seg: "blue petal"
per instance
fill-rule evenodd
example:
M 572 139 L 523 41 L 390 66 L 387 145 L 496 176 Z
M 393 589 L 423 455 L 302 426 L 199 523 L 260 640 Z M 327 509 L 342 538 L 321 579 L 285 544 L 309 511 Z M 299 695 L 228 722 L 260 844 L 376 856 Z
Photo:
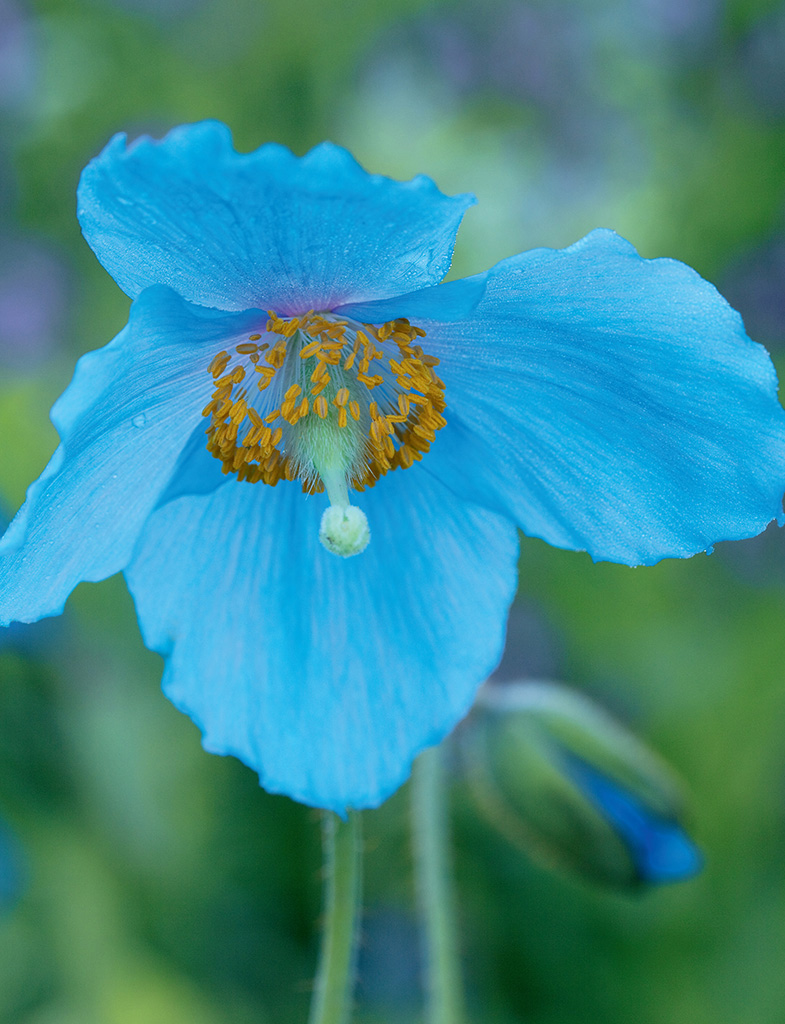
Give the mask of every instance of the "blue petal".
M 213 379 L 206 370 L 213 355 L 235 340 L 245 340 L 249 331 L 267 318 L 264 313 L 224 314 L 189 305 L 168 289 L 160 287 L 147 290 L 132 306 L 128 326 L 107 346 L 80 359 L 72 383 L 52 410 L 52 419 L 63 441 L 41 477 L 29 488 L 26 502 L 0 542 L 0 623 L 33 620 L 60 612 L 71 590 L 81 581 L 103 579 L 126 566 L 144 522 L 166 488 L 178 459 L 212 392 Z
M 143 136 L 127 148 L 125 135 L 117 135 L 83 173 L 78 192 L 78 214 L 84 235 L 99 260 L 132 298 L 154 283 L 169 285 L 190 301 L 229 310 L 262 307 L 289 314 L 408 292 L 440 281 L 449 268 L 455 235 L 464 211 L 476 200 L 471 196 L 445 197 L 428 178 L 420 176 L 404 184 L 364 172 L 346 150 L 325 142 L 299 160 L 284 147 L 270 143 L 249 154 L 234 153 L 229 129 L 216 121 L 175 128 L 160 143 Z
M 180 498 L 155 512 L 126 571 L 147 646 L 168 657 L 163 687 L 170 699 L 199 725 L 208 751 L 234 755 L 258 771 L 263 786 L 310 804 L 336 809 L 377 805 L 405 779 L 414 756 L 425 746 L 438 742 L 468 710 L 476 689 L 500 658 L 507 609 L 516 589 L 517 534 L 514 527 L 494 515 L 455 499 L 420 466 L 390 475 L 359 497 L 371 524 L 372 542 L 363 554 L 345 560 L 327 553 L 317 541 L 323 500 L 305 497 L 297 484 L 280 483 L 275 489 L 233 481 L 208 496 Z
M 204 420 L 200 422 L 192 432 L 181 452 L 166 489 L 161 494 L 158 500 L 157 508 L 183 495 L 196 494 L 206 494 L 229 482 L 229 477 L 223 473 L 222 463 L 211 455 L 206 449 Z
M 613 232 L 599 230 L 564 251 L 540 249 L 506 260 L 481 277 L 435 288 L 376 309 L 380 319 L 408 315 L 428 331 L 423 347 L 442 360 L 438 371 L 446 384 L 448 426 L 438 433 L 427 467 L 455 492 L 516 520 L 524 531 L 560 547 L 588 550 L 595 559 L 649 565 L 664 557 L 687 557 L 721 540 L 752 536 L 781 515 L 785 473 L 785 416 L 778 402 L 776 374 L 765 350 L 747 337 L 740 317 L 711 286 L 685 265 L 669 259 L 646 260 Z M 463 284 L 471 314 L 444 323 L 458 307 Z M 478 302 L 478 281 L 486 286 Z
M 473 277 L 444 283 L 437 289 L 427 288 L 403 295 L 360 303 L 351 303 L 337 308 L 335 312 L 343 316 L 347 316 L 364 323 L 383 323 L 405 314 L 412 322 L 433 320 L 438 312 L 438 321 L 449 322 L 467 319 L 473 315 L 486 290 L 489 273 L 484 273 Z
M 703 861 L 701 854 L 677 821 L 665 818 L 643 805 L 638 799 L 605 776 L 578 759 L 569 758 L 570 771 L 578 784 L 595 802 L 627 845 L 641 880 L 648 883 L 673 882 L 691 877 L 701 869 Z

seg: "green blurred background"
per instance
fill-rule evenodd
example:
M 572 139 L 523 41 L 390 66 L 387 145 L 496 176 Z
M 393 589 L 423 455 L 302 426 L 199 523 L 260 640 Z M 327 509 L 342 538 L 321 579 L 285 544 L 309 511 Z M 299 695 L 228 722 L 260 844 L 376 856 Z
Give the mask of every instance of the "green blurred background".
M 0 0 L 0 502 L 11 515 L 56 444 L 47 409 L 69 380 L 76 355 L 105 343 L 126 321 L 128 301 L 96 262 L 77 230 L 74 194 L 80 169 L 116 131 L 162 133 L 175 123 L 215 116 L 231 125 L 241 150 L 274 138 L 300 153 L 326 137 L 348 146 L 368 169 L 404 179 L 424 171 L 447 192 L 474 191 L 480 200 L 461 230 L 453 273 L 472 273 L 527 247 L 567 245 L 598 224 L 617 229 L 647 256 L 675 255 L 718 284 L 781 363 L 785 347 L 785 6 L 760 0 L 462 0 L 365 0 L 327 5 L 311 0 Z M 520 590 L 502 674 L 564 679 L 595 695 L 671 760 L 694 791 L 695 833 L 708 861 L 699 879 L 632 898 L 602 894 L 535 868 L 478 819 L 458 778 L 454 786 L 456 857 L 472 1019 L 478 1024 L 780 1024 L 785 1018 L 785 630 L 785 540 L 772 530 L 754 541 L 719 547 L 713 556 L 632 571 L 523 541 Z M 251 770 L 201 751 L 198 733 L 159 693 L 160 660 L 143 649 L 124 584 L 115 579 L 77 589 L 63 618 L 2 633 L 0 652 L 0 1021 L 4 1024 L 292 1024 L 306 1020 L 320 906 L 319 827 L 313 811 L 261 791 Z M 420 985 L 404 790 L 368 818 L 367 888 L 357 1018 L 366 1024 L 418 1021 Z

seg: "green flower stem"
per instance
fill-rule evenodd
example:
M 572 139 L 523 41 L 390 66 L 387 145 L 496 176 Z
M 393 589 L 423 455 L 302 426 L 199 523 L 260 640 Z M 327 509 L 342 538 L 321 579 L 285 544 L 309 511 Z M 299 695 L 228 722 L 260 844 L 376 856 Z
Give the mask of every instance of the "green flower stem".
M 361 818 L 359 812 L 349 812 L 346 822 L 331 812 L 325 812 L 323 820 L 325 867 L 325 905 L 322 941 L 319 963 L 308 1024 L 345 1024 L 349 1020 L 355 978 L 356 942 L 361 904 L 362 874 L 362 843 Z
M 466 1024 L 467 1019 L 459 954 L 456 911 L 452 885 L 446 781 L 441 749 L 436 747 L 422 753 L 415 764 L 411 789 L 413 837 L 418 894 L 423 927 L 427 977 L 426 990 L 426 1024 Z

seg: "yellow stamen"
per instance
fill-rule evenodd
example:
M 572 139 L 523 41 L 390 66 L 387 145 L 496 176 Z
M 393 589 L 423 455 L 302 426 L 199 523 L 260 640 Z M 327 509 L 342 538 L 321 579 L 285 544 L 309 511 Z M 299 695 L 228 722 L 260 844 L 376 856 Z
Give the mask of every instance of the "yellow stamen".
M 321 347 L 321 340 L 317 339 L 309 343 L 300 350 L 300 359 L 307 359 L 319 351 Z
M 261 332 L 234 346 L 234 354 L 221 349 L 207 367 L 213 379 L 213 392 L 202 413 L 209 421 L 207 449 L 223 463 L 224 472 L 235 472 L 240 480 L 272 484 L 301 477 L 304 490 L 315 494 L 323 489 L 322 471 L 330 471 L 333 494 L 341 474 L 346 474 L 346 485 L 362 491 L 394 468 L 406 469 L 428 452 L 438 430 L 445 426 L 444 384 L 433 372 L 440 360 L 426 353 L 419 343 L 426 333 L 404 319 L 362 326 L 313 311 L 294 317 L 282 317 L 270 310 L 264 329 L 274 337 L 261 345 Z M 244 379 L 253 368 L 257 385 L 252 399 Z M 307 358 L 315 360 L 304 378 L 298 368 Z M 321 421 L 326 425 L 315 435 L 307 424 Z M 308 454 L 315 443 L 320 457 Z M 337 431 L 331 442 L 330 425 Z M 332 456 L 330 445 L 339 445 Z
M 207 370 L 215 377 L 218 377 L 222 375 L 231 358 L 230 354 L 226 351 L 222 351 L 214 356 Z

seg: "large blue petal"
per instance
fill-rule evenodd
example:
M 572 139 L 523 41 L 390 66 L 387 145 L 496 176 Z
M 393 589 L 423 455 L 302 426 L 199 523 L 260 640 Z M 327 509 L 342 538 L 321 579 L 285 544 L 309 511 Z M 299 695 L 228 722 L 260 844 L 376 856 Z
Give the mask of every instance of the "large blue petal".
M 52 410 L 52 419 L 63 441 L 41 477 L 29 487 L 27 500 L 0 542 L 0 622 L 30 621 L 60 612 L 68 595 L 80 580 L 100 580 L 120 570 L 128 561 L 143 524 L 167 486 L 177 461 L 211 394 L 213 381 L 206 369 L 213 355 L 235 340 L 244 340 L 260 319 L 259 311 L 231 315 L 190 305 L 164 286 L 146 290 L 132 306 L 128 325 L 109 345 L 80 359 L 72 383 Z
M 439 372 L 446 384 L 447 422 L 426 458 L 428 468 L 455 492 L 513 518 L 528 533 L 565 548 L 588 550 L 595 559 L 648 565 L 663 557 L 687 557 L 721 540 L 752 536 L 781 515 L 785 473 L 785 415 L 777 400 L 777 378 L 766 351 L 746 336 L 741 319 L 710 284 L 685 265 L 670 259 L 645 260 L 614 232 L 599 230 L 564 251 L 539 249 L 502 262 L 484 275 L 353 311 L 376 321 L 406 314 L 428 331 L 423 347 L 441 359 Z
M 364 554 L 345 560 L 325 552 L 317 540 L 323 500 L 304 497 L 298 485 L 282 483 L 275 488 L 232 482 L 208 496 L 179 498 L 154 512 L 126 574 L 147 645 L 167 657 L 164 692 L 202 728 L 206 750 L 235 755 L 258 771 L 264 787 L 313 805 L 334 808 L 375 806 L 405 779 L 417 751 L 440 740 L 468 710 L 477 687 L 493 668 L 501 654 L 507 609 L 516 588 L 517 535 L 514 527 L 497 516 L 456 499 L 420 466 L 388 476 L 360 498 L 371 525 L 372 539 Z
M 438 282 L 448 270 L 457 227 L 473 196 L 445 197 L 426 176 L 402 183 L 365 172 L 346 150 L 325 142 L 299 160 L 284 147 L 270 143 L 249 154 L 235 153 L 228 128 L 216 121 L 175 128 L 160 143 L 143 136 L 127 148 L 124 134 L 116 136 L 83 173 L 78 192 L 78 214 L 86 240 L 121 287 L 133 297 L 155 282 L 169 285 L 192 302 L 235 311 L 267 303 L 283 314 L 331 308 L 341 303 L 400 294 Z

